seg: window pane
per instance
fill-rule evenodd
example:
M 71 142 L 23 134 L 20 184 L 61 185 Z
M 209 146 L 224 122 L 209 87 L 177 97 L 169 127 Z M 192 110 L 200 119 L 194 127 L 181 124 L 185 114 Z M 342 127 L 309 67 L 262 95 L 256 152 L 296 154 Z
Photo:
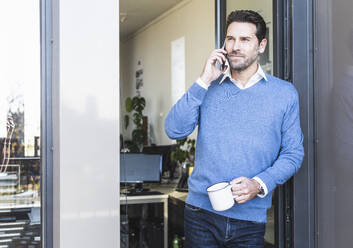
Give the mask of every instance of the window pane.
M 316 46 L 314 59 L 315 69 L 315 76 L 314 81 L 315 91 L 316 131 L 317 136 L 315 170 L 316 168 L 317 230 L 318 235 L 317 246 L 321 248 L 337 247 L 351 247 L 353 242 L 352 228 L 353 224 L 352 208 L 353 204 L 353 190 L 352 186 L 353 178 L 353 29 L 352 14 L 353 2 L 349 0 L 342 0 L 336 1 L 325 0 L 316 2 L 315 42 Z
M 40 83 L 40 31 L 39 0 L 8 0 L 0 2 L 0 29 L 1 33 L 0 48 L 0 158 L 0 246 L 9 247 L 40 247 L 41 224 L 40 213 Z

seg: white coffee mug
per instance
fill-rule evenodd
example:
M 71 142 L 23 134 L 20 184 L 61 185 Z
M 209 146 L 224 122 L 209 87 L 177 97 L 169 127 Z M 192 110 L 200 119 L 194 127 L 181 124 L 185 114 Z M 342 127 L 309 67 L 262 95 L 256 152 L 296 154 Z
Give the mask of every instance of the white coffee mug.
M 232 191 L 232 184 L 231 186 L 229 182 L 222 182 L 215 184 L 207 188 L 207 190 L 211 204 L 214 210 L 219 211 L 224 211 L 230 208 L 234 205 L 234 200 L 235 196 L 233 196 Z

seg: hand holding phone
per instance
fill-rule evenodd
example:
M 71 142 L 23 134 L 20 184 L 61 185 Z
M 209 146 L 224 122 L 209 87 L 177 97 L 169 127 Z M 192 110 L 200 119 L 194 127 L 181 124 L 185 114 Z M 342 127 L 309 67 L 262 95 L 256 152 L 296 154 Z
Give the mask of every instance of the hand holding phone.
M 227 51 L 226 53 L 225 46 L 225 42 L 222 47 L 223 48 L 216 49 L 212 52 L 206 62 L 202 72 L 200 76 L 201 80 L 207 85 L 210 85 L 210 83 L 219 77 L 225 70 L 227 66 L 225 65 L 226 57 Z

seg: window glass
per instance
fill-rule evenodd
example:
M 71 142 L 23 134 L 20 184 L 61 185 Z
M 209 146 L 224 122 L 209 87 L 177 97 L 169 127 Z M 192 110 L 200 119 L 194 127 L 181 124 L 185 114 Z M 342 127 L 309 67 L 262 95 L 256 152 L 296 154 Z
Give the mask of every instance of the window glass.
M 0 170 L 0 247 L 41 247 L 40 191 L 40 115 L 40 28 L 39 1 L 8 0 L 0 2 L 0 29 L 1 33 L 0 48 Z
M 323 248 L 336 247 L 350 247 L 353 242 L 353 236 L 351 231 L 353 223 L 352 207 L 353 203 L 353 191 L 352 187 L 353 177 L 353 21 L 351 12 L 353 5 L 352 0 L 342 0 L 338 1 L 324 0 L 316 2 L 315 40 L 316 50 L 314 58 L 315 72 L 314 79 L 315 95 L 316 139 L 316 185 L 317 231 L 317 247 Z

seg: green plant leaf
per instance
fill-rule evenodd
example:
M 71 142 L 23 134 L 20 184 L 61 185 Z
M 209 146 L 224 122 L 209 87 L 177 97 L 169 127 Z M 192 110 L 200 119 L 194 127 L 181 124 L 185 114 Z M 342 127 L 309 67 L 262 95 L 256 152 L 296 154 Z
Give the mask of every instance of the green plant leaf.
M 134 146 L 133 149 L 138 148 L 137 150 L 140 151 L 140 148 L 142 148 L 145 139 L 145 135 L 146 135 L 142 127 L 143 127 L 143 116 L 142 112 L 146 105 L 146 103 L 145 98 L 137 96 L 133 96 L 135 97 L 128 99 L 130 100 L 126 100 L 126 106 L 129 105 L 129 112 L 133 112 L 132 117 L 131 117 L 133 122 L 135 126 L 135 128 L 132 132 L 132 142 Z
M 144 133 L 142 129 L 134 129 L 132 132 L 132 138 L 133 142 L 137 144 L 138 146 L 143 144 L 144 138 Z
M 171 151 L 170 157 L 171 161 L 176 162 L 177 162 L 176 155 L 175 156 L 175 151 L 173 151 L 172 153 Z
M 132 104 L 133 108 L 136 112 L 138 112 L 142 114 L 142 112 L 145 107 L 146 103 L 144 98 L 142 97 L 135 96 L 132 100 Z
M 133 118 L 138 119 L 136 118 L 141 119 L 143 118 L 141 117 L 143 117 L 141 113 L 136 112 L 133 114 Z
M 140 97 L 136 96 L 132 98 L 132 106 L 135 111 L 136 111 L 136 108 L 139 104 L 139 98 Z
M 133 108 L 133 103 L 131 98 L 129 97 L 127 97 L 125 101 L 125 104 L 126 110 L 128 113 L 132 112 Z
M 138 113 L 134 113 L 133 117 L 134 117 L 133 121 L 136 126 L 136 128 L 142 128 L 142 115 L 141 117 Z
M 177 145 L 178 145 L 175 151 L 171 153 L 171 160 L 175 162 L 177 162 L 181 164 L 185 162 L 192 164 L 194 163 L 195 153 L 195 139 L 183 138 L 185 139 L 177 140 Z
M 177 140 L 177 144 L 180 146 L 183 146 L 185 143 L 187 139 L 188 138 L 184 138 L 184 139 Z
M 129 125 L 129 118 L 130 120 L 129 115 L 125 115 L 124 118 L 124 123 L 125 131 Z
M 141 97 L 140 96 L 138 104 L 139 110 L 139 112 L 143 113 L 142 112 L 145 107 L 146 103 L 145 98 Z

